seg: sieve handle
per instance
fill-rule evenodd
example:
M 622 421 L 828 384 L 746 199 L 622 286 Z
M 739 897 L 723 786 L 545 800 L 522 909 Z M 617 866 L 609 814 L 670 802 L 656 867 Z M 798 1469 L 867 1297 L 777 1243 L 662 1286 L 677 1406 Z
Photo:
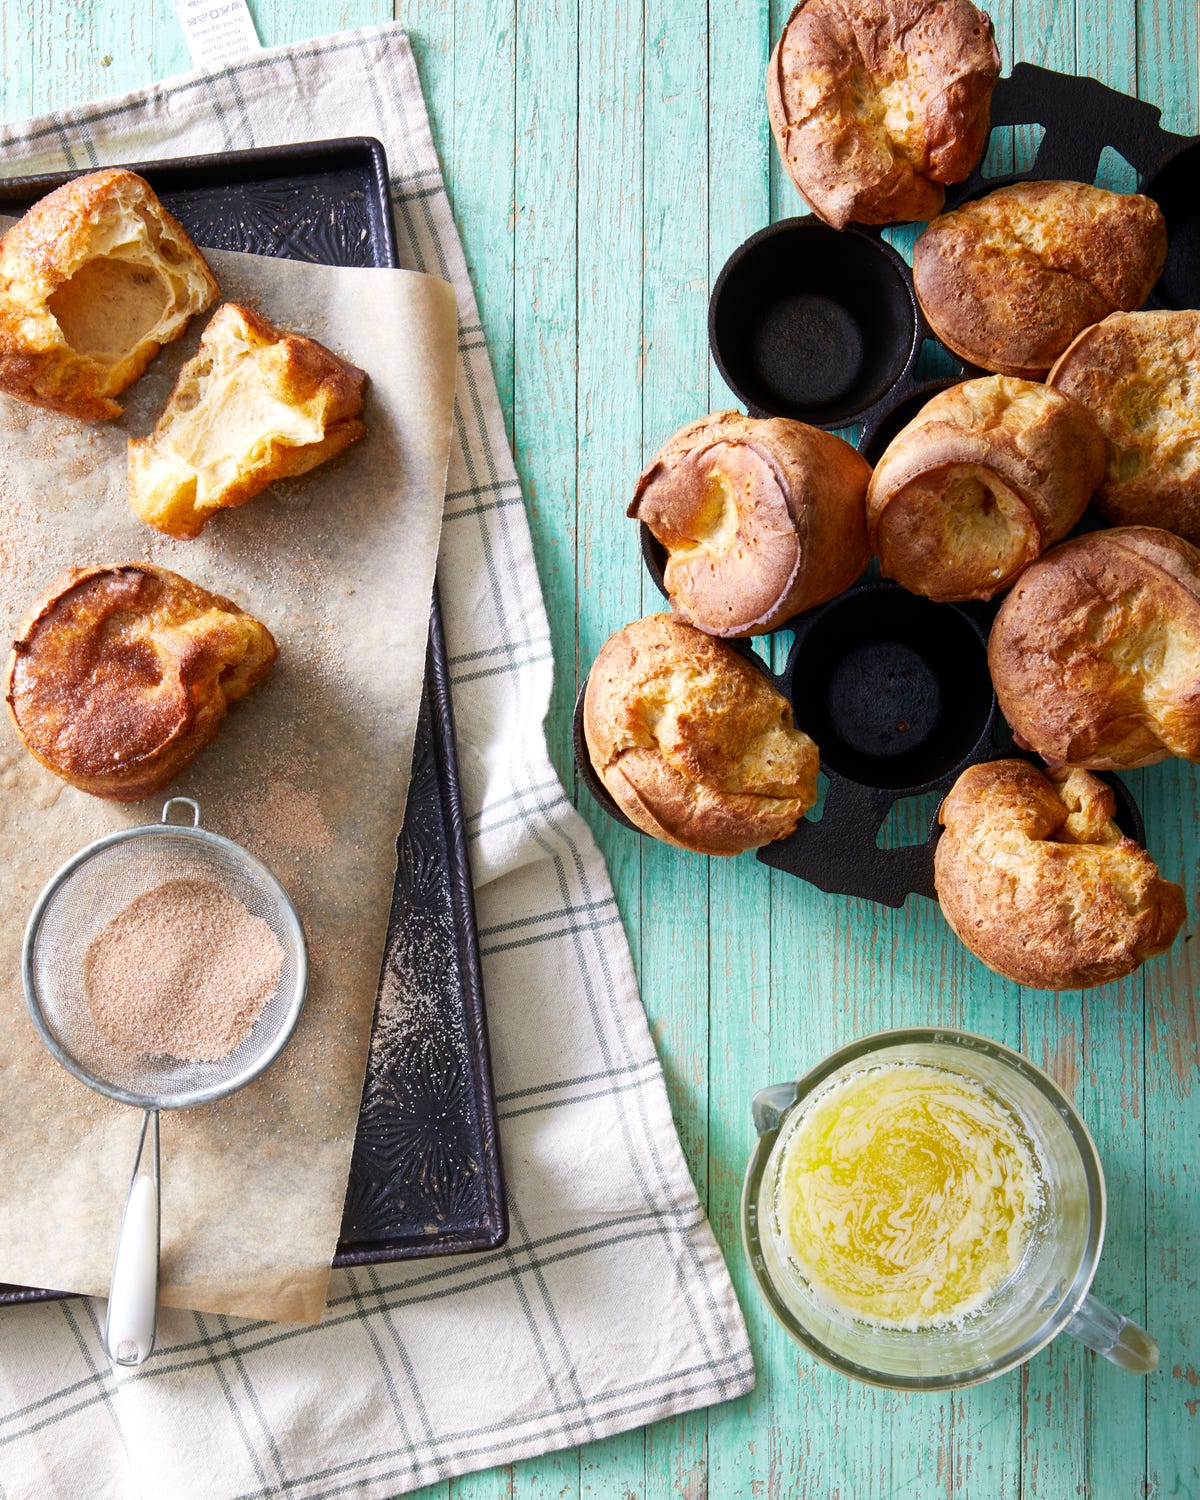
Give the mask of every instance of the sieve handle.
M 124 1366 L 138 1366 L 150 1355 L 155 1343 L 160 1240 L 159 1119 L 157 1110 L 145 1111 L 113 1268 L 105 1328 L 105 1343 L 111 1362 Z

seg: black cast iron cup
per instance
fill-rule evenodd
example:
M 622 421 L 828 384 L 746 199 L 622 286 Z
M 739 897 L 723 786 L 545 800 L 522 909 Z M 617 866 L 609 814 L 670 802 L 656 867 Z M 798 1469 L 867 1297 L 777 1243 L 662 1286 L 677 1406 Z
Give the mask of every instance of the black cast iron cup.
M 733 253 L 718 276 L 709 307 L 709 343 L 720 373 L 753 416 L 781 416 L 829 428 L 846 425 L 889 393 L 915 359 L 923 331 L 908 269 L 902 258 L 876 235 L 855 227 L 839 232 L 811 216 L 780 221 L 754 234 Z
M 1163 271 L 1153 293 L 1153 301 L 1165 310 L 1200 308 L 1200 140 L 1191 143 L 1169 159 L 1166 164 L 1143 181 L 1141 191 L 1158 203 L 1166 221 L 1168 240 L 1167 256 Z

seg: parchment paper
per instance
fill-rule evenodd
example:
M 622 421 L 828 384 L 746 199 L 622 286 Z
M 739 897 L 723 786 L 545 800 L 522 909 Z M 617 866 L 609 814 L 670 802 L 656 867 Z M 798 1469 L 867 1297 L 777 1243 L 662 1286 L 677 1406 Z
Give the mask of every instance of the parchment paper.
M 229 711 L 216 739 L 166 791 L 130 808 L 88 796 L 45 772 L 23 748 L 4 709 L 0 731 L 0 1280 L 105 1295 L 141 1114 L 100 1098 L 64 1072 L 41 1047 L 25 1008 L 18 971 L 23 927 L 37 893 L 62 862 L 86 842 L 121 826 L 157 821 L 167 795 L 195 796 L 205 825 L 244 843 L 274 869 L 297 905 L 310 939 L 311 984 L 300 1026 L 284 1055 L 263 1077 L 226 1101 L 163 1116 L 162 1301 L 175 1306 L 303 1323 L 319 1320 L 338 1232 L 358 1111 L 423 674 L 454 398 L 456 309 L 449 284 L 405 271 L 333 268 L 210 251 L 224 299 L 244 301 L 280 326 L 313 336 L 370 373 L 363 415 L 369 434 L 334 462 L 215 517 L 196 541 L 176 542 L 142 524 L 125 502 L 126 439 L 151 428 L 183 359 L 194 351 L 206 314 L 124 395 L 124 419 L 90 427 L 0 398 L 0 655 L 34 597 L 64 567 L 97 562 L 152 560 L 235 600 L 267 624 L 281 645 L 273 675 Z

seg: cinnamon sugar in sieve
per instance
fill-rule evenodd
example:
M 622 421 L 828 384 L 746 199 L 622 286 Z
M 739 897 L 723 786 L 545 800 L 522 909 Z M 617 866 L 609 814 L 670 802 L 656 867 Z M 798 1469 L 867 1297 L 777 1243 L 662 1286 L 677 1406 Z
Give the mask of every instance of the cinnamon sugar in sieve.
M 184 1061 L 214 1061 L 228 1055 L 248 1036 L 260 1011 L 274 992 L 284 965 L 284 951 L 269 925 L 215 885 L 199 878 L 167 880 L 136 897 L 104 926 L 89 945 L 83 961 L 84 996 L 97 1031 L 116 1056 L 128 1060 L 166 1055 Z

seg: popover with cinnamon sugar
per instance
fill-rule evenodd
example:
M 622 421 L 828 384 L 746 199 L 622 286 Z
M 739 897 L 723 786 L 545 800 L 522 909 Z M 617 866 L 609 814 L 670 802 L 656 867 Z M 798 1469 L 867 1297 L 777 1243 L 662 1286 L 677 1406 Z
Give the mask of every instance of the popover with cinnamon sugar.
M 982 156 L 988 134 L 990 101 L 1001 67 L 990 20 L 968 0 L 802 0 L 792 12 L 771 57 L 767 77 L 768 109 L 776 145 L 794 184 L 818 216 L 839 230 L 852 221 L 873 224 L 931 219 L 943 207 L 944 185 L 964 180 Z
M 864 506 L 870 466 L 846 441 L 789 418 L 755 419 L 734 411 L 721 411 L 692 422 L 671 437 L 640 476 L 628 514 L 644 522 L 668 552 L 663 581 L 675 616 L 713 635 L 736 637 L 769 631 L 801 611 L 833 598 L 860 575 L 869 559 Z
M 1187 917 L 1182 887 L 1162 878 L 1152 858 L 1115 824 L 1113 790 L 1086 770 L 1042 772 L 1024 760 L 1010 759 L 971 766 L 960 776 L 942 804 L 938 819 L 945 826 L 935 849 L 935 886 L 943 914 L 958 938 L 990 969 L 1022 985 L 1053 990 L 1083 988 L 1118 980 L 1170 946 Z
M 1105 442 L 1093 417 L 1083 405 L 1041 384 L 1004 376 L 991 376 L 957 385 L 934 396 L 891 442 L 873 471 L 867 494 L 868 535 L 885 574 L 912 591 L 937 601 L 988 599 L 1004 589 L 1048 546 L 1064 537 L 1079 520 L 1104 471 Z
M 1022 747 L 1032 749 L 1050 764 L 1102 769 L 1133 768 L 1173 756 L 1200 761 L 1200 550 L 1165 530 L 1128 526 L 1090 533 L 1060 544 L 1024 572 L 998 612 L 989 639 L 988 662 L 999 705 Z
M 594 769 L 621 810 L 639 829 L 671 845 L 707 854 L 732 855 L 787 836 L 817 797 L 818 751 L 811 738 L 793 726 L 791 706 L 764 674 L 730 646 L 662 612 L 630 623 L 606 640 L 589 673 L 584 700 L 583 726 L 588 753 Z
M 114 168 L 78 176 L 38 201 L 0 240 L 0 391 L 37 406 L 89 421 L 109 420 L 122 415 L 116 397 L 143 373 L 162 345 L 180 337 L 191 317 L 214 303 L 220 290 L 201 254 L 183 227 L 165 210 L 145 179 L 124 169 Z
M 48 769 L 85 792 L 123 802 L 136 801 L 170 782 L 215 736 L 229 704 L 242 697 L 269 672 L 279 652 L 269 629 L 233 603 L 170 571 L 147 563 L 126 563 L 69 570 L 55 579 L 32 607 L 16 636 L 5 675 L 5 695 L 17 732 L 28 749 Z

